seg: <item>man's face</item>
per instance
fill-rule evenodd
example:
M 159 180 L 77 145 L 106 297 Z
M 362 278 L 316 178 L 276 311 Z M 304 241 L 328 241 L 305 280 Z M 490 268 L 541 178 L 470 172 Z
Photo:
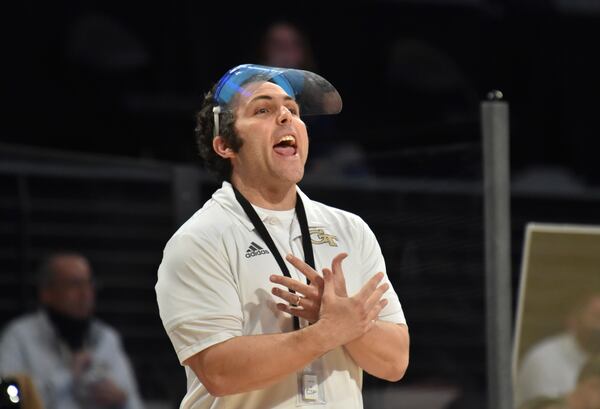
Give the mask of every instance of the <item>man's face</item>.
M 93 285 L 91 269 L 86 259 L 75 255 L 63 255 L 53 259 L 51 266 L 54 273 L 53 278 L 49 285 L 41 290 L 41 300 L 44 305 L 47 305 L 64 314 L 73 318 L 87 318 L 91 316 L 93 312 L 95 297 Z
M 298 105 L 282 88 L 275 84 L 267 82 L 249 84 L 246 90 L 247 94 L 239 97 L 235 112 L 236 116 L 235 129 L 243 144 L 239 151 L 231 158 L 233 170 L 233 180 L 237 177 L 247 184 L 263 183 L 267 186 L 296 184 L 302 179 L 308 152 L 308 138 L 305 123 L 300 119 Z
M 272 28 L 268 37 L 266 46 L 267 64 L 279 67 L 284 67 L 301 68 L 306 56 L 303 42 L 299 34 L 295 28 L 286 24 L 281 24 Z
M 575 322 L 575 334 L 581 346 L 591 354 L 596 354 L 600 353 L 600 295 L 595 295 L 589 299 L 589 300 L 581 311 Z

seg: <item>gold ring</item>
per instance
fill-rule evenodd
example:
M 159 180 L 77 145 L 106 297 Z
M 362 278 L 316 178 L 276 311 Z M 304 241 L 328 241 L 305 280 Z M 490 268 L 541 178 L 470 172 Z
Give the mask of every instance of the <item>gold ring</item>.
M 297 296 L 298 298 L 296 304 L 299 307 L 301 307 L 301 303 L 302 297 L 298 295 Z

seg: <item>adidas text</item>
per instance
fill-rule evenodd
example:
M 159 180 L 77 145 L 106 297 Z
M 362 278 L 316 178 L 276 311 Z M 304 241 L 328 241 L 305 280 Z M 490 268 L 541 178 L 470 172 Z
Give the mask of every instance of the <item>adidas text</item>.
M 255 256 L 265 254 L 269 254 L 269 251 L 264 249 L 260 249 L 262 250 L 251 251 L 253 252 L 247 252 L 245 255 L 246 258 L 250 258 Z

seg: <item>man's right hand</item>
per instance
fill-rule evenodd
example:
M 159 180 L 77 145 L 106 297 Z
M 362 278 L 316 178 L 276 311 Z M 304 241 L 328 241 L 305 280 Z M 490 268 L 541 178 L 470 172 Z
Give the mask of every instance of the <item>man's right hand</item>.
M 346 344 L 361 336 L 370 330 L 382 309 L 387 305 L 387 300 L 381 298 L 388 289 L 390 284 L 385 283 L 378 286 L 385 275 L 380 272 L 373 276 L 361 289 L 357 294 L 351 297 L 347 297 L 336 294 L 336 285 L 333 272 L 325 268 L 323 272 L 324 286 L 319 321 L 314 325 L 321 328 L 329 349 Z
M 91 367 L 92 359 L 91 353 L 86 349 L 80 351 L 74 352 L 72 356 L 71 367 L 72 374 L 75 379 L 79 379 L 83 374 L 85 372 Z
M 126 392 L 109 379 L 105 378 L 91 385 L 91 393 L 93 401 L 100 406 L 105 407 L 120 407 L 124 406 L 127 400 L 127 396 Z

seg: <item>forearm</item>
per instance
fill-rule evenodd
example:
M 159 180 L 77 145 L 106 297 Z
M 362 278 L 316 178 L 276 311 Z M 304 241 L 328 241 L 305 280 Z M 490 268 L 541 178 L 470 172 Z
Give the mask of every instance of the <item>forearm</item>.
M 368 373 L 379 378 L 391 381 L 396 381 L 402 378 L 408 365 L 409 355 L 409 336 L 407 326 L 381 321 L 377 321 L 369 331 L 362 336 L 348 343 L 344 346 L 357 364 Z
M 327 340 L 320 332 L 318 326 L 314 325 L 292 332 L 265 335 L 245 336 L 236 337 L 211 347 L 191 357 L 184 363 L 193 369 L 200 380 L 210 393 L 215 396 L 222 396 L 264 388 L 299 370 L 329 350 L 331 346 L 327 345 Z

